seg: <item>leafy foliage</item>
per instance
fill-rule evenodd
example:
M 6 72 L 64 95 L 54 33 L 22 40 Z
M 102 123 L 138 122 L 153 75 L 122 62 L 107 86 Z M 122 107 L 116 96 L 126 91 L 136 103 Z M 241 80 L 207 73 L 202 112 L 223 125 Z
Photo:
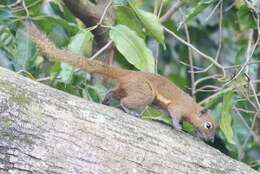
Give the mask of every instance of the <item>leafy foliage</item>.
M 120 53 L 123 54 L 126 59 L 137 68 L 144 71 L 150 72 L 154 72 L 154 59 L 151 51 L 146 47 L 145 43 L 135 32 L 131 30 L 127 27 L 123 25 L 118 25 L 111 28 L 110 32 L 110 36 L 113 41 L 114 41 L 117 48 Z
M 223 97 L 222 112 L 220 122 L 220 128 L 223 132 L 229 143 L 233 144 L 235 143 L 233 139 L 233 131 L 231 125 L 232 125 L 231 123 L 232 119 L 230 113 L 231 113 L 232 105 L 232 98 L 233 94 L 234 93 L 230 92 Z

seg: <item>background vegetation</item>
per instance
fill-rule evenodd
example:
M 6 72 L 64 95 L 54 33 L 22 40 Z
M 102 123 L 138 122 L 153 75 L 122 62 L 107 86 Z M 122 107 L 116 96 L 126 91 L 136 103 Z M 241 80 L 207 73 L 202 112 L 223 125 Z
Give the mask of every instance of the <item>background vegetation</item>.
M 22 24 L 22 20 L 31 19 L 60 47 L 93 59 L 98 59 L 123 68 L 158 73 L 165 76 L 191 95 L 204 106 L 209 108 L 220 125 L 216 141 L 212 145 L 233 158 L 240 160 L 260 171 L 260 103 L 258 98 L 260 89 L 259 38 L 259 20 L 260 4 L 258 0 L 187 0 L 183 1 L 161 0 L 137 0 L 133 1 L 123 0 L 103 1 L 101 15 L 94 24 L 86 22 L 94 19 L 90 18 L 82 21 L 70 12 L 68 4 L 65 0 L 0 0 L 0 66 L 7 68 L 27 77 L 89 100 L 97 102 L 101 101 L 110 85 L 102 85 L 103 81 L 87 73 L 60 62 L 50 62 L 41 55 L 35 44 L 24 35 L 26 31 Z M 167 124 L 172 123 L 169 117 L 152 108 L 147 108 L 142 118 L 158 120 Z M 183 124 L 185 131 L 193 132 L 192 127 L 187 123 Z M 100 38 L 96 31 L 104 31 L 105 35 Z M 87 1 L 93 5 L 99 5 L 99 1 Z

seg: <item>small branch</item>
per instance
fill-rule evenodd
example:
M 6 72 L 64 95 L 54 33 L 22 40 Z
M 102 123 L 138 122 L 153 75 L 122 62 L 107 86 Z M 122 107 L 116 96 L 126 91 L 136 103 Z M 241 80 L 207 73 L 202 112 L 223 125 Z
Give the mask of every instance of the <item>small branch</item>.
M 223 0 L 219 0 L 219 2 L 217 4 L 211 12 L 207 17 L 204 22 L 205 23 L 211 18 L 219 6 L 221 2 L 222 4 L 223 2 Z
M 227 66 L 223 68 L 227 70 L 229 69 L 233 69 L 240 68 L 244 65 L 246 64 L 238 64 L 238 65 Z M 260 63 L 259 59 L 258 61 L 251 61 L 247 63 L 246 66 L 249 65 L 255 64 L 259 64 Z
M 25 0 L 22 0 L 22 4 L 24 9 L 26 13 L 26 18 L 29 18 L 30 14 L 26 5 Z
M 169 10 L 160 18 L 160 22 L 164 22 L 168 20 L 174 13 L 178 11 L 178 9 L 184 5 L 184 2 L 182 1 L 178 1 L 175 3 L 173 3 Z
M 207 55 L 196 48 L 191 44 L 187 42 L 180 37 L 172 31 L 168 29 L 165 27 L 164 26 L 164 30 L 168 33 L 173 36 L 181 42 L 186 45 L 192 49 L 204 58 L 208 60 L 214 64 L 214 65 L 222 70 L 223 76 L 222 78 L 224 79 L 226 77 L 226 73 L 225 72 L 224 67 L 214 60 L 214 58 Z M 219 80 L 221 80 L 220 78 Z
M 195 83 L 195 85 L 194 83 L 195 87 L 200 83 L 206 80 L 213 79 L 215 79 L 219 77 L 218 75 L 211 75 L 209 76 L 203 77 L 198 79 Z
M 98 23 L 96 24 L 98 25 L 102 25 L 102 23 L 107 12 L 112 3 L 112 0 L 109 0 L 108 4 L 107 4 L 101 17 Z
M 163 6 L 164 5 L 164 1 L 162 0 L 158 1 L 154 1 L 154 14 L 157 15 L 158 19 L 160 17 Z M 155 48 L 156 46 L 155 51 L 155 62 L 154 71 L 156 75 L 158 72 L 158 64 L 159 54 L 160 50 L 159 43 L 156 42 L 155 45 L 156 45 Z M 158 3 L 160 3 L 159 12 L 158 9 Z
M 109 41 L 109 42 L 100 49 L 92 56 L 88 59 L 93 60 L 94 59 L 107 49 L 112 45 L 112 40 Z
M 223 21 L 223 2 L 224 1 L 220 0 L 218 4 L 215 6 L 218 7 L 219 5 L 220 9 L 219 22 L 219 36 L 218 47 L 217 52 L 215 58 L 214 58 L 216 62 L 217 62 L 220 56 L 221 51 L 222 47 L 223 31 L 222 25 Z M 208 71 L 213 65 L 213 63 L 210 64 L 210 65 L 203 70 L 199 71 L 194 72 L 196 73 L 203 73 Z
M 16 0 L 15 2 L 7 6 L 10 7 L 14 7 L 20 4 L 23 0 Z
M 248 40 L 248 44 L 246 54 L 245 56 L 246 58 L 245 62 L 241 67 L 238 73 L 229 81 L 224 85 L 226 85 L 230 84 L 230 83 L 238 77 L 239 77 L 239 76 L 243 71 L 244 69 L 247 74 L 249 70 L 248 67 L 250 65 L 249 63 L 258 44 L 260 37 L 259 30 L 260 32 L 260 19 L 258 14 L 257 16 L 257 20 L 258 36 L 256 42 L 255 41 L 254 45 L 252 49 L 252 45 L 254 37 L 254 32 L 252 29 L 250 32 Z
M 193 63 L 193 58 L 192 51 L 190 47 L 188 47 L 188 56 L 190 68 L 190 72 L 191 84 L 191 93 L 192 97 L 196 100 L 196 96 L 195 95 L 196 91 L 195 80 L 194 68 Z M 184 27 L 185 33 L 187 40 L 188 43 L 191 44 L 191 41 L 189 32 L 188 27 L 186 23 L 184 23 Z M 185 18 L 183 11 L 181 7 L 179 7 L 179 9 L 184 19 L 184 16 Z M 181 1 L 177 1 L 177 3 L 179 2 Z

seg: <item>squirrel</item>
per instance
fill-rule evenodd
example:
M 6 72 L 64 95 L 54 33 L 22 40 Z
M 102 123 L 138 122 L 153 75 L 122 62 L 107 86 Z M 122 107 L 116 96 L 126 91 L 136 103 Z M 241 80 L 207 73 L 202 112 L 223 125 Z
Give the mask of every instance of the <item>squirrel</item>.
M 164 77 L 160 75 L 145 72 L 135 71 L 112 67 L 97 60 L 90 60 L 83 56 L 77 55 L 65 50 L 57 48 L 55 44 L 47 38 L 47 36 L 42 32 L 30 21 L 25 21 L 24 23 L 27 35 L 37 44 L 43 54 L 47 56 L 50 59 L 61 61 L 69 64 L 75 67 L 88 72 L 102 75 L 115 80 L 117 84 L 115 88 L 109 91 L 105 97 L 102 103 L 108 105 L 112 98 L 119 100 L 121 107 L 125 112 L 135 116 L 140 116 L 141 114 L 132 110 L 134 109 L 143 108 L 149 105 L 154 105 L 167 112 L 172 118 L 172 123 L 174 128 L 180 132 L 182 128 L 180 122 L 184 120 L 192 124 L 197 130 L 199 137 L 207 141 L 214 141 L 215 133 L 217 125 L 209 111 L 201 106 L 189 95 L 176 86 L 176 85 Z

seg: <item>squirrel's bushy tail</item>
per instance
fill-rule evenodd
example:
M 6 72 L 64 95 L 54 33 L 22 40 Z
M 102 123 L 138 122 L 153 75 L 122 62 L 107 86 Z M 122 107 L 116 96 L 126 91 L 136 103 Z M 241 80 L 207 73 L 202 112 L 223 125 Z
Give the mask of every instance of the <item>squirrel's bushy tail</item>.
M 94 60 L 90 60 L 86 57 L 71 53 L 69 51 L 57 48 L 55 44 L 51 41 L 50 41 L 46 35 L 42 32 L 30 21 L 25 21 L 24 24 L 26 28 L 26 33 L 38 46 L 41 50 L 43 54 L 44 54 L 50 59 L 61 61 L 63 62 L 71 65 L 82 70 L 84 70 L 90 73 L 96 73 L 101 74 L 107 76 L 111 78 L 116 78 L 124 74 L 126 70 L 111 67 L 99 61 Z

